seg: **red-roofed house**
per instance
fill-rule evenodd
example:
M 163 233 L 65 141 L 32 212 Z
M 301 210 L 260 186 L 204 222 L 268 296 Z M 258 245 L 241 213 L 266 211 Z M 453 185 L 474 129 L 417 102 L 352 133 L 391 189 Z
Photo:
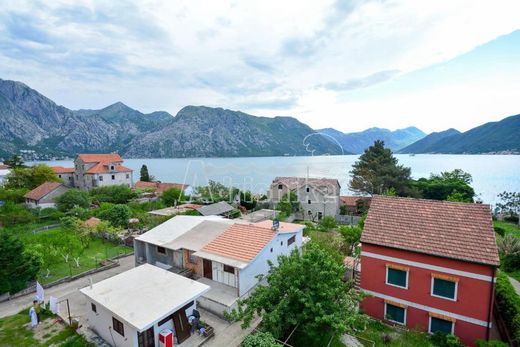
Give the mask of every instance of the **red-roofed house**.
M 124 185 L 129 187 L 133 187 L 133 170 L 122 165 L 123 159 L 115 152 L 110 154 L 79 154 L 75 160 L 74 179 L 74 183 L 77 188 L 86 189 L 90 189 L 98 187 L 118 185 Z
M 134 186 L 135 189 L 144 189 L 142 190 L 148 189 L 153 190 L 157 195 L 161 195 L 165 191 L 169 189 L 174 188 L 178 189 L 184 192 L 185 195 L 190 196 L 193 192 L 192 188 L 188 184 L 173 183 L 159 182 L 155 182 L 137 181 Z
M 32 190 L 28 192 L 24 195 L 25 199 L 27 205 L 33 208 L 39 207 L 42 208 L 55 207 L 55 199 L 69 189 L 61 183 L 57 182 L 46 182 Z
M 495 276 L 499 261 L 490 208 L 486 205 L 403 198 L 375 196 L 372 200 L 362 235 L 361 270 L 360 288 L 371 296 L 362 302 L 363 311 L 374 317 L 432 333 L 439 331 L 457 335 L 465 345 L 473 346 L 476 339 L 488 339 L 492 319 Z

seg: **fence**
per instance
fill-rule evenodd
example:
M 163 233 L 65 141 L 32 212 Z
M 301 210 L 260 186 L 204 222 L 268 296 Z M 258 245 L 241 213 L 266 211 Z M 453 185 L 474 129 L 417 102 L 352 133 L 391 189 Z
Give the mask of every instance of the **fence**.
M 357 225 L 359 221 L 361 218 L 360 216 L 342 215 L 338 215 L 336 216 L 336 220 L 339 224 L 356 225 Z
M 50 224 L 52 225 L 47 225 L 42 227 L 36 228 L 32 230 L 33 234 L 39 233 L 40 232 L 49 230 L 58 228 L 62 225 L 60 224 Z

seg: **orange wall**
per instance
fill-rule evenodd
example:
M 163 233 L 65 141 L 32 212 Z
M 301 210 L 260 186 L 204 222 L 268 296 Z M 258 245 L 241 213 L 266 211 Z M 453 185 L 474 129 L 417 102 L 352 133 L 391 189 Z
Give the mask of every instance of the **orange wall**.
M 191 270 L 196 274 L 200 276 L 204 275 L 203 274 L 203 262 L 202 258 L 196 257 L 197 263 L 193 264 L 189 262 L 189 251 L 185 249 L 183 251 L 183 263 L 185 267 L 186 268 Z

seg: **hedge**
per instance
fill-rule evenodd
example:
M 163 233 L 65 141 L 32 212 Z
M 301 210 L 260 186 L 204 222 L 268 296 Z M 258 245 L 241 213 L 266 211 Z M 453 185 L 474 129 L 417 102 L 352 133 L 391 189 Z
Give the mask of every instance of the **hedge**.
M 504 272 L 499 271 L 497 275 L 496 292 L 496 304 L 502 315 L 515 346 L 520 346 L 520 298 Z

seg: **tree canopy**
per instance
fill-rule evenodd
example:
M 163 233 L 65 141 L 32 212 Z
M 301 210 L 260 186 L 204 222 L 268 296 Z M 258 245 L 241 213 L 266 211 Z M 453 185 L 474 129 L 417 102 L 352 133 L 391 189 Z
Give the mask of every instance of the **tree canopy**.
M 90 197 L 88 192 L 77 189 L 71 189 L 56 198 L 56 207 L 61 211 L 65 212 L 71 210 L 75 208 L 88 208 L 90 205 Z
M 4 161 L 4 164 L 10 167 L 11 168 L 20 168 L 25 167 L 24 161 L 23 160 L 21 156 L 17 155 L 13 155 L 11 158 Z
M 4 231 L 0 231 L 0 294 L 6 293 L 8 292 L 13 294 L 26 287 L 27 282 L 34 280 L 40 268 L 41 264 L 37 257 L 28 252 L 25 251 L 23 243 L 18 239 L 10 235 Z
M 270 269 L 266 276 L 267 286 L 259 285 L 255 291 L 247 298 L 239 302 L 238 310 L 233 310 L 229 316 L 233 319 L 243 321 L 242 327 L 248 327 L 256 314 L 262 317 L 262 329 L 281 339 L 287 336 L 297 326 L 299 335 L 303 334 L 309 346 L 322 346 L 324 336 L 337 336 L 351 330 L 364 317 L 358 313 L 359 296 L 343 280 L 344 269 L 341 263 L 329 252 L 310 242 L 302 252 L 296 250 L 287 256 L 279 256 L 278 265 L 270 264 Z
M 356 192 L 373 195 L 376 194 L 381 194 L 392 189 L 400 196 L 407 196 L 413 194 L 409 189 L 411 169 L 398 164 L 398 160 L 393 155 L 391 150 L 384 147 L 384 141 L 376 140 L 374 144 L 365 150 L 364 152 L 354 164 L 350 173 L 352 177 L 349 183 L 350 189 Z
M 111 186 L 99 187 L 91 190 L 90 194 L 92 198 L 92 201 L 99 204 L 105 202 L 117 204 L 126 204 L 132 199 L 136 198 L 137 194 L 130 188 L 124 185 L 117 185 Z
M 497 207 L 498 211 L 502 213 L 507 214 L 512 217 L 514 216 L 518 216 L 520 212 L 520 192 L 507 192 L 505 191 L 497 195 L 500 199 L 500 203 L 497 203 Z
M 456 168 L 455 170 L 447 172 L 441 172 L 439 175 L 431 174 L 430 178 L 420 178 L 419 180 L 412 182 L 412 186 L 417 189 L 421 197 L 426 199 L 441 200 L 464 202 L 473 202 L 473 198 L 475 195 L 474 189 L 470 185 L 472 178 L 470 174 Z
M 98 213 L 98 217 L 102 219 L 110 222 L 113 226 L 120 227 L 125 227 L 128 225 L 128 221 L 130 217 L 130 209 L 127 205 L 121 204 L 116 204 L 103 209 Z
M 12 169 L 10 174 L 6 178 L 5 187 L 9 189 L 18 189 L 23 188 L 31 190 L 42 184 L 46 182 L 62 182 L 50 167 L 44 164 L 37 164 L 30 167 L 16 167 Z
M 187 200 L 186 196 L 184 194 L 180 189 L 176 188 L 171 188 L 164 191 L 161 196 L 161 200 L 163 201 L 166 206 L 174 206 Z
M 298 200 L 297 194 L 294 192 L 288 192 L 283 195 L 281 199 L 277 204 L 276 206 L 276 210 L 281 211 L 286 216 L 290 216 L 292 213 L 297 212 L 300 208 L 300 204 Z
M 148 182 L 150 181 L 150 177 L 147 166 L 144 164 L 143 164 L 140 170 L 140 181 Z

